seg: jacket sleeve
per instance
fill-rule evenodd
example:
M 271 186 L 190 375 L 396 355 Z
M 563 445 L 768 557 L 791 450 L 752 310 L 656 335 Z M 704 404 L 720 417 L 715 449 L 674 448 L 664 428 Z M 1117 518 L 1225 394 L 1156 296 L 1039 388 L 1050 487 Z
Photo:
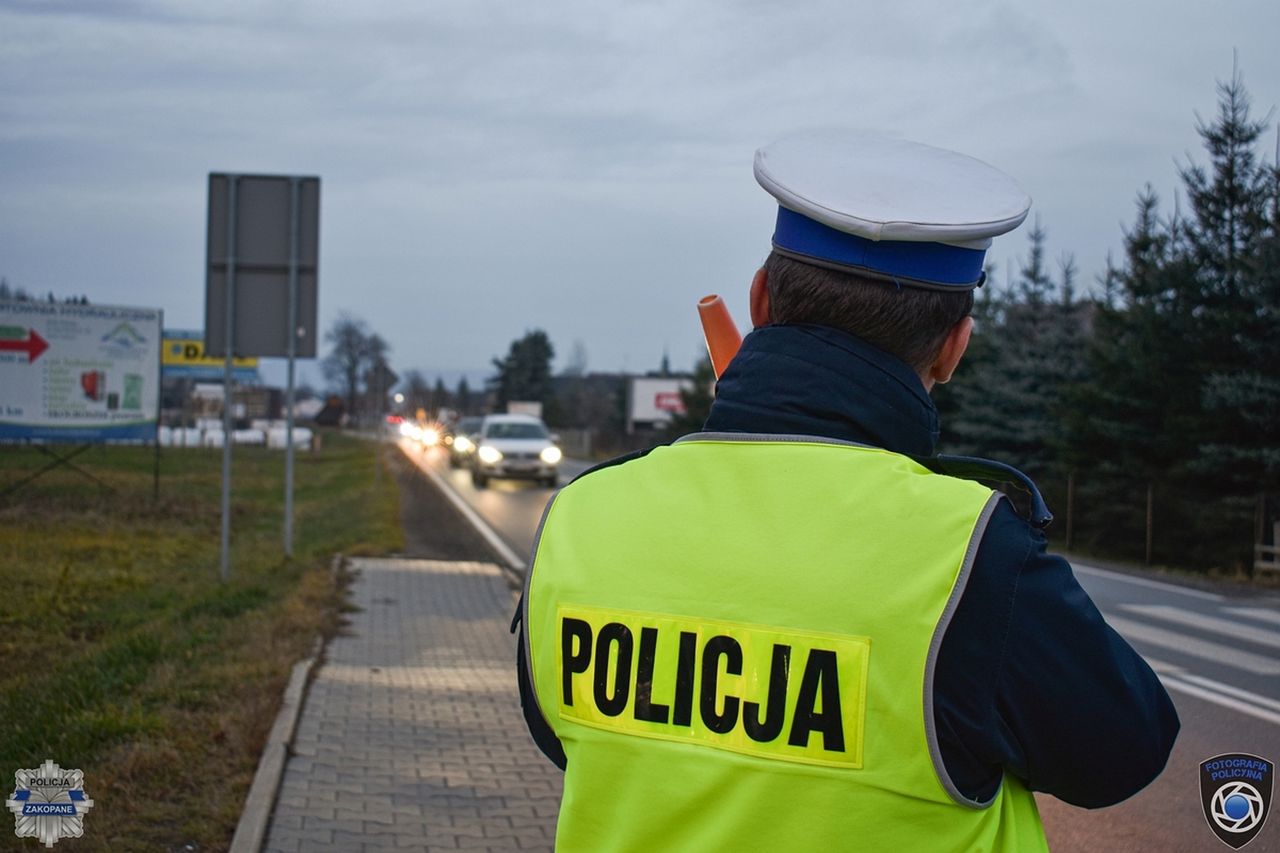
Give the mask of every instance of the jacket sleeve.
M 567 765 L 567 761 L 562 745 L 543 716 L 537 702 L 531 673 L 526 656 L 526 627 L 523 620 L 523 608 L 524 600 L 522 595 L 510 628 L 517 636 L 517 676 L 521 706 L 526 725 L 534 742 L 547 758 L 563 771 Z
M 1148 785 L 1164 769 L 1180 726 L 1170 697 L 1144 659 L 1106 623 L 1099 610 L 1081 587 L 1065 559 L 1048 553 L 1043 533 L 1020 520 L 1003 500 L 980 545 L 974 568 L 994 569 L 993 563 L 1004 562 L 1018 567 L 1012 590 L 1002 657 L 994 681 L 994 704 L 987 728 L 995 758 L 1035 790 L 1045 792 L 1076 806 L 1095 808 L 1119 803 Z

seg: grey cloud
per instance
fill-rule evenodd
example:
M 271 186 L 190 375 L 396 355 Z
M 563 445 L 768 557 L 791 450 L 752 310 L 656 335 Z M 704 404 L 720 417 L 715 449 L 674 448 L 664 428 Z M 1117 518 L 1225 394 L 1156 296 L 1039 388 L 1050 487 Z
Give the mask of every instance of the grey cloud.
M 974 153 L 1012 172 L 1034 193 L 1054 251 L 1073 248 L 1087 274 L 1118 241 L 1134 191 L 1147 180 L 1168 185 L 1174 157 L 1195 146 L 1191 108 L 1212 109 L 1213 79 L 1229 72 L 1230 47 L 1236 43 L 1259 106 L 1274 102 L 1280 62 L 1263 34 L 1277 30 L 1274 4 L 1256 0 L 1234 6 L 1232 15 L 1146 2 L 894 4 L 719 2 L 470 2 L 318 3 L 0 2 L 0 237 L 0 274 L 40 290 L 88 291 L 95 300 L 162 305 L 176 325 L 201 325 L 204 174 L 213 169 L 313 172 L 324 178 L 321 305 L 326 317 L 356 309 L 392 342 L 400 366 L 482 368 L 524 329 L 543 324 L 563 350 L 580 337 L 595 368 L 653 366 L 665 344 L 682 361 L 698 344 L 692 302 L 707 291 L 724 291 L 744 322 L 746 281 L 767 248 L 774 206 L 750 179 L 753 148 L 791 129 L 837 126 L 873 127 Z M 997 260 L 1022 250 L 1017 234 L 995 248 Z

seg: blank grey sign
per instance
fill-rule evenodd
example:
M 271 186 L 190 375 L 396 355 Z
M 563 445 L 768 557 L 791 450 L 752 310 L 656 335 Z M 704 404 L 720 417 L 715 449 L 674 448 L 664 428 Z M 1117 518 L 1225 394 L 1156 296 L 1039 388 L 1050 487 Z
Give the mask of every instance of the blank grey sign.
M 226 288 L 228 261 L 228 213 L 232 179 L 236 182 L 235 239 L 235 322 L 233 355 L 243 357 L 288 357 L 288 304 L 291 215 L 291 181 L 298 181 L 298 300 L 295 356 L 305 358 L 316 357 L 317 280 L 318 274 L 319 177 L 214 174 L 209 175 L 205 341 L 206 355 L 217 357 L 225 356 Z

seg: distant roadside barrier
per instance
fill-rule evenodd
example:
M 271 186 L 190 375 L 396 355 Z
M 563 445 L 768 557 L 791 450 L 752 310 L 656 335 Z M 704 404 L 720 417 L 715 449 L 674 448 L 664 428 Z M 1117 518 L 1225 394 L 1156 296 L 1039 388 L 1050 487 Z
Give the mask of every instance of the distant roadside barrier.
M 204 424 L 194 427 L 173 427 L 161 425 L 158 429 L 158 440 L 161 447 L 170 448 L 223 448 L 227 435 L 220 424 Z M 250 428 L 233 430 L 231 434 L 233 445 L 252 446 L 264 446 L 270 449 L 285 449 L 289 431 L 283 423 L 265 422 L 255 422 Z M 295 447 L 311 450 L 319 448 L 314 431 L 305 427 L 294 427 L 293 440 Z
M 1056 545 L 1071 553 L 1233 576 L 1280 580 L 1280 495 L 1273 492 L 1248 493 L 1224 476 L 1205 475 L 1198 479 L 1142 480 L 1106 472 L 1080 470 L 1063 476 L 1043 475 L 1036 479 L 1056 519 L 1047 532 Z

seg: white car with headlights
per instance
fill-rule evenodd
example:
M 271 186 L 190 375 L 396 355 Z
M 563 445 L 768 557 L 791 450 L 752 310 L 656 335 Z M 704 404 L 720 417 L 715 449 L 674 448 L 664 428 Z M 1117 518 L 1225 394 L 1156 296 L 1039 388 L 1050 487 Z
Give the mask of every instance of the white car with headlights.
M 555 442 L 556 437 L 550 434 L 540 419 L 526 415 L 490 415 L 484 419 L 481 429 L 472 439 L 476 446 L 472 461 L 472 482 L 478 488 L 484 488 L 492 477 L 533 479 L 549 487 L 554 487 L 558 481 L 558 472 L 562 454 Z

